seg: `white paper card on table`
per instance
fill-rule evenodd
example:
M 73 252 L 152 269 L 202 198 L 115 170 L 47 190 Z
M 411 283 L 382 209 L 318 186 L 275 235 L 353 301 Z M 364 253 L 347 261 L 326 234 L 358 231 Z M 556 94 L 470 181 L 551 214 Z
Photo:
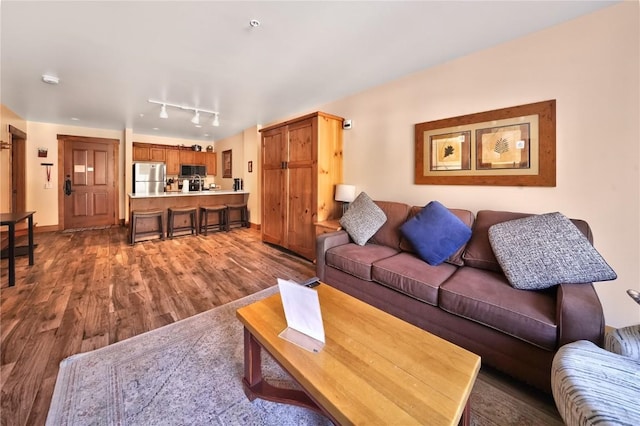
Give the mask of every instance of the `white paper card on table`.
M 287 327 L 279 336 L 307 350 L 314 352 L 319 352 L 325 344 L 325 337 L 318 295 L 317 291 L 294 282 L 278 279 L 278 284 L 286 318 L 287 323 Z

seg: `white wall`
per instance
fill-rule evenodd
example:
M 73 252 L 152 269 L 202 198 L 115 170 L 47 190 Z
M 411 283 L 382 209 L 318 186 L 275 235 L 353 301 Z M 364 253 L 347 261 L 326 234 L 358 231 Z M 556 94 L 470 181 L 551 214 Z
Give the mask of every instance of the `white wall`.
M 260 190 L 261 186 L 260 171 L 259 165 L 261 160 L 260 154 L 261 138 L 258 125 L 247 129 L 243 133 L 244 156 L 242 165 L 243 169 L 244 189 L 250 193 L 247 204 L 250 217 L 250 222 L 257 225 L 261 224 L 261 195 Z M 248 162 L 252 161 L 252 172 L 248 172 Z
M 640 309 L 624 292 L 629 288 L 640 289 L 640 227 L 639 195 L 640 87 L 638 2 L 625 2 L 561 25 L 415 74 L 350 97 L 321 106 L 321 110 L 353 120 L 353 129 L 344 132 L 344 182 L 356 185 L 375 199 L 402 201 L 419 206 L 436 199 L 448 206 L 473 210 L 490 209 L 538 213 L 559 211 L 570 217 L 586 219 L 594 232 L 595 246 L 618 274 L 617 281 L 595 284 L 604 309 L 607 325 L 622 326 L 640 322 Z M 414 161 L 414 124 L 423 122 L 539 101 L 557 99 L 557 184 L 556 188 L 413 185 Z

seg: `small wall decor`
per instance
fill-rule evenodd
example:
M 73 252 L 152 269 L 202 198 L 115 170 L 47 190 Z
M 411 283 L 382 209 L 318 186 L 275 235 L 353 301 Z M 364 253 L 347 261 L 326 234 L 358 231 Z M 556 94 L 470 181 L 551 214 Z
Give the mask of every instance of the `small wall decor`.
M 232 178 L 232 150 L 227 150 L 222 152 L 223 179 L 224 178 Z
M 252 173 L 253 166 L 253 162 L 252 161 L 248 161 L 248 172 L 251 173 Z
M 48 155 L 48 149 L 46 148 L 38 148 L 38 157 L 42 158 L 46 158 Z
M 415 184 L 531 186 L 552 187 L 556 185 L 556 161 L 555 100 L 541 102 L 462 116 L 416 124 L 415 129 Z

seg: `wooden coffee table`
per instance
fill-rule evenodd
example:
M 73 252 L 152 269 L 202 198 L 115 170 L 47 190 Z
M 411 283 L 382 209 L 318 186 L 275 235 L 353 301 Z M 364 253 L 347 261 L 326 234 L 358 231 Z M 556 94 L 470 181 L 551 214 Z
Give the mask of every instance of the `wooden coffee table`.
M 337 424 L 458 424 L 469 424 L 469 397 L 480 367 L 480 357 L 329 286 L 322 284 L 317 287 L 325 329 L 326 343 L 321 352 L 312 353 L 277 336 L 287 326 L 279 293 L 238 310 L 236 315 L 244 325 L 245 375 L 243 382 L 245 393 L 250 400 L 257 398 L 302 406 L 321 412 Z M 265 349 L 274 360 L 297 381 L 304 391 L 276 388 L 262 379 L 260 349 Z

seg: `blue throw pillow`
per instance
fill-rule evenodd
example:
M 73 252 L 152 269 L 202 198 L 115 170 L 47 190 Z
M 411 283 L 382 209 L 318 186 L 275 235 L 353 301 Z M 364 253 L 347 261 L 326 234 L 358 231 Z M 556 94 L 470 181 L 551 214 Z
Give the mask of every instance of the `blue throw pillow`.
M 403 224 L 400 228 L 401 233 L 410 241 L 419 257 L 431 265 L 436 266 L 445 261 L 470 239 L 472 230 L 438 201 L 433 201 L 428 204 L 414 217 Z

